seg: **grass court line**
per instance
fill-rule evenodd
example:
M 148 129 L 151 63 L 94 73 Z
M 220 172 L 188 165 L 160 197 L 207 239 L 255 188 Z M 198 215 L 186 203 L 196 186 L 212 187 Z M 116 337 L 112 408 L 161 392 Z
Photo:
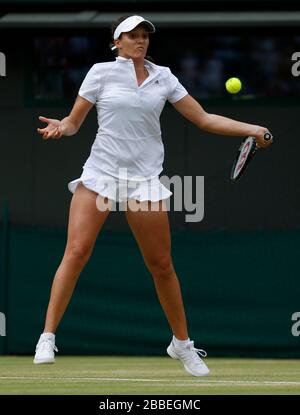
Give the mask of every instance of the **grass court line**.
M 300 385 L 300 382 L 292 381 L 254 381 L 248 380 L 242 381 L 210 380 L 201 380 L 197 379 L 193 380 L 173 379 L 153 379 L 131 378 L 116 378 L 94 377 L 43 377 L 21 376 L 0 376 L 0 380 L 62 380 L 66 381 L 71 380 L 102 381 L 113 381 L 117 382 L 121 381 L 130 382 L 158 382 L 167 383 L 171 382 L 176 383 L 191 383 L 193 384 L 198 383 L 207 385 L 212 384 L 231 384 L 242 385 L 240 384 L 249 385 Z

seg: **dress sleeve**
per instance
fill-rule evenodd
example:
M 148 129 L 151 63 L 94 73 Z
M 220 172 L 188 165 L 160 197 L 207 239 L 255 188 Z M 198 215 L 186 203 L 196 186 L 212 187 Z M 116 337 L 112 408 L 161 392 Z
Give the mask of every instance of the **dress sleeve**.
M 100 73 L 99 69 L 96 64 L 91 67 L 91 68 L 86 75 L 83 81 L 79 90 L 78 95 L 79 95 L 94 104 L 96 103 L 101 82 L 100 77 Z
M 177 77 L 173 74 L 169 68 L 167 68 L 168 70 L 168 84 L 169 84 L 167 100 L 171 103 L 175 103 L 188 94 L 187 90 L 184 87 L 179 81 Z

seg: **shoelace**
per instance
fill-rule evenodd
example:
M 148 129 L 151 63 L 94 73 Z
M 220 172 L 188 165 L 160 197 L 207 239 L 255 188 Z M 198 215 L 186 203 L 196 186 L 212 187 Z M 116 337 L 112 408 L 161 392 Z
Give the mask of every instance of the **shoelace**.
M 206 351 L 202 349 L 198 349 L 194 347 L 194 342 L 192 341 L 187 344 L 186 350 L 182 350 L 183 357 L 189 362 L 192 362 L 200 364 L 204 364 L 201 359 L 198 355 L 202 356 L 200 357 L 205 357 L 207 356 L 207 352 Z
M 48 339 L 43 339 L 39 341 L 36 347 L 36 352 L 38 348 L 41 348 L 43 350 L 47 347 L 51 346 L 50 347 L 55 351 L 58 352 L 58 350 L 55 344 Z

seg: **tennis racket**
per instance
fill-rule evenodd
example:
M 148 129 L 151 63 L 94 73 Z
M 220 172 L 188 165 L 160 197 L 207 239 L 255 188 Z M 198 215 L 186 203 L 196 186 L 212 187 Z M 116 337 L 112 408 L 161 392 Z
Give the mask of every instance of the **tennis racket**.
M 233 164 L 231 172 L 231 180 L 235 181 L 239 179 L 245 171 L 246 168 L 256 152 L 259 148 L 254 137 L 249 136 L 242 142 L 240 146 L 238 151 L 237 156 Z M 268 132 L 264 133 L 264 141 L 268 141 L 272 139 L 272 134 Z

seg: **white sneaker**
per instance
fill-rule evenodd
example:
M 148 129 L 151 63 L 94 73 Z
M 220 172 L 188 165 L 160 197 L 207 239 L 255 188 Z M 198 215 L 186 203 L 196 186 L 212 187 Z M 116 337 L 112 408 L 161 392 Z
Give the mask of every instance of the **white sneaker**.
M 193 340 L 189 342 L 185 345 L 179 345 L 181 346 L 176 345 L 173 339 L 167 349 L 169 356 L 175 359 L 179 359 L 183 364 L 187 372 L 194 376 L 207 376 L 209 373 L 209 369 L 203 361 L 198 355 L 199 353 L 203 357 L 207 357 L 207 353 L 201 349 L 195 349 Z
M 43 333 L 40 337 L 36 347 L 34 360 L 32 361 L 36 364 L 40 364 L 53 363 L 55 362 L 55 356 L 54 351 L 58 352 L 58 350 L 56 346 L 55 345 L 55 335 L 51 333 Z

